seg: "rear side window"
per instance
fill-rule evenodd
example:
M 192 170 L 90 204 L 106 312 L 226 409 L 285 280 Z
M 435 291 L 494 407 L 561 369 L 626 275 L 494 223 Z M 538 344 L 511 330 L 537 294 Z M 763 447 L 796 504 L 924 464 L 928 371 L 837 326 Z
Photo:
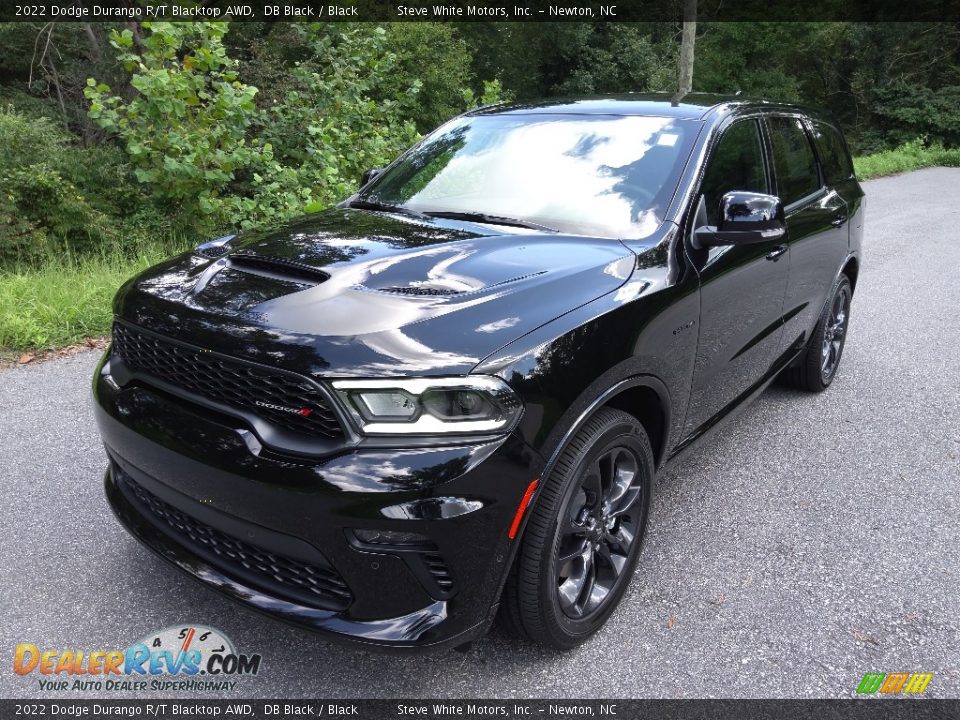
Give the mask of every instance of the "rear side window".
M 774 165 L 779 195 L 785 206 L 816 191 L 820 186 L 815 157 L 807 135 L 800 119 L 791 117 L 774 116 L 768 120 Z
M 814 136 L 828 184 L 834 184 L 847 179 L 853 175 L 853 166 L 846 145 L 839 131 L 830 125 L 814 121 Z
M 709 225 L 718 225 L 720 203 L 722 196 L 731 191 L 769 192 L 758 125 L 755 120 L 743 120 L 735 123 L 725 130 L 710 160 L 704 176 L 702 187 Z

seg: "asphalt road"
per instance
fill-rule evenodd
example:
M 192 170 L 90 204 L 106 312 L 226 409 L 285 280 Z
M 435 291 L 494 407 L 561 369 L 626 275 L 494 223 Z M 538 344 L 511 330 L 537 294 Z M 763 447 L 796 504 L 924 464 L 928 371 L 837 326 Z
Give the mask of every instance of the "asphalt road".
M 258 677 L 245 679 L 233 697 L 733 697 L 849 697 L 866 671 L 934 672 L 927 695 L 960 698 L 960 233 L 960 169 L 932 169 L 868 183 L 866 258 L 853 306 L 849 341 L 833 388 L 816 397 L 774 387 L 691 456 L 663 474 L 637 576 L 621 606 L 603 631 L 579 650 L 561 656 L 536 649 L 496 631 L 464 654 L 453 652 L 416 657 L 385 656 L 337 646 L 251 613 L 175 572 L 127 536 L 109 512 L 100 488 L 105 459 L 91 417 L 87 383 L 96 359 L 95 353 L 0 372 L 0 464 L 5 474 L 0 501 L 0 697 L 42 696 L 35 678 L 16 677 L 10 670 L 14 645 L 26 641 L 50 648 L 122 648 L 155 630 L 189 621 L 225 630 L 242 652 L 262 652 L 264 665 Z M 56 698 L 83 697 L 83 693 L 55 693 Z

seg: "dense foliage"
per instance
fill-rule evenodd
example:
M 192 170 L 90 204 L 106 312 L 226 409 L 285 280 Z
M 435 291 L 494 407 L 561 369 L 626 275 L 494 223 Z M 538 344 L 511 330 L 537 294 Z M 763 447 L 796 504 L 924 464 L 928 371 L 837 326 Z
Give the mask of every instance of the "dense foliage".
M 435 24 L 133 23 L 0 25 L 0 191 L 0 262 L 31 261 L 58 253 L 115 253 L 144 240 L 176 243 L 231 229 L 263 225 L 329 205 L 351 192 L 365 169 L 384 164 L 423 133 L 466 108 L 510 98 L 674 89 L 680 27 L 670 23 L 604 24 Z M 736 91 L 827 107 L 844 127 L 856 152 L 875 152 L 907 143 L 912 157 L 952 158 L 960 140 L 960 25 L 953 23 L 715 23 L 698 25 L 694 90 L 727 93 Z
M 108 144 L 84 148 L 76 146 L 71 135 L 56 121 L 43 117 L 28 117 L 9 108 L 0 108 L 0 257 L 43 258 L 67 249 L 89 251 L 121 242 L 126 232 L 138 227 L 157 230 L 163 221 L 140 208 L 141 190 L 131 176 L 127 158 L 120 148 Z

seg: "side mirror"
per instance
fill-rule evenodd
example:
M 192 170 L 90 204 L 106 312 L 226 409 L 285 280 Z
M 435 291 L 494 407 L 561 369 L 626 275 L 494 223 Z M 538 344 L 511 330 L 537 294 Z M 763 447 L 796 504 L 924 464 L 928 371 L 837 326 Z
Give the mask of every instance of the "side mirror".
M 383 168 L 372 168 L 364 172 L 361 181 L 360 188 L 365 186 L 379 175 L 383 170 Z
M 715 246 L 752 244 L 772 241 L 780 238 L 786 233 L 786 227 L 783 206 L 779 198 L 772 195 L 748 192 L 734 191 L 723 195 L 720 204 L 720 219 L 717 227 L 703 226 L 696 229 L 694 233 L 694 244 L 699 249 Z

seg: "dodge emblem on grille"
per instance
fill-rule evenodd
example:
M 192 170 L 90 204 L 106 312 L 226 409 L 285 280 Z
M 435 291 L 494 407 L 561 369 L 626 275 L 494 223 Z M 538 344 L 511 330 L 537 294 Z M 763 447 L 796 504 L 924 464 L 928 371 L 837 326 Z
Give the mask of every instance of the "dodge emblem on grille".
M 262 407 L 307 417 L 311 415 L 313 411 L 309 408 L 296 408 L 281 406 L 257 400 L 255 404 Z

